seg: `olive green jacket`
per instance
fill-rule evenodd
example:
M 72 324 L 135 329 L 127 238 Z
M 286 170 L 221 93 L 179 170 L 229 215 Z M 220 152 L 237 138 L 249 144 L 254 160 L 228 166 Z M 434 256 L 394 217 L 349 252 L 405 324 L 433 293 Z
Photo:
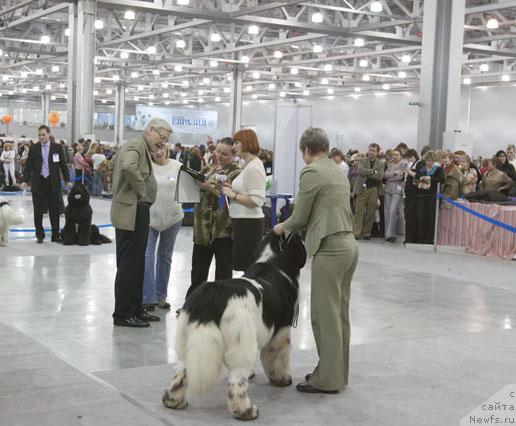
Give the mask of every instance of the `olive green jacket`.
M 366 191 L 366 181 L 369 179 L 375 182 L 378 186 L 378 190 L 381 194 L 383 187 L 383 178 L 385 170 L 385 164 L 383 160 L 377 159 L 376 160 L 371 169 L 370 164 L 370 160 L 367 158 L 360 161 L 358 165 L 359 174 L 356 180 L 354 185 L 353 192 L 356 196 Z
M 144 138 L 141 136 L 125 143 L 115 156 L 112 162 L 113 174 L 113 182 L 112 186 L 113 196 L 110 213 L 111 221 L 114 227 L 123 230 L 134 231 L 136 218 L 137 206 L 138 201 L 154 202 L 156 193 L 156 183 L 152 173 L 151 158 Z
M 324 157 L 303 168 L 300 175 L 299 192 L 295 200 L 295 204 L 292 216 L 285 223 L 285 230 L 286 234 L 306 229 L 306 236 L 305 243 L 308 255 L 313 256 L 319 249 L 322 240 L 327 236 L 341 232 L 353 232 L 353 217 L 350 205 L 350 188 L 348 179 L 344 175 L 340 167 L 331 159 Z

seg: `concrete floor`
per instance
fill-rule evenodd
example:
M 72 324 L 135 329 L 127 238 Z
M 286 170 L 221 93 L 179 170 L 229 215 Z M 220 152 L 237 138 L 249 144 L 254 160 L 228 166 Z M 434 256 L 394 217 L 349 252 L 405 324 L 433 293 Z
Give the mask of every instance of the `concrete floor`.
M 516 263 L 467 255 L 458 250 L 441 250 L 436 254 L 428 247 L 403 247 L 372 241 L 360 243 L 360 263 L 353 282 L 351 307 L 352 335 L 350 385 L 342 394 L 326 396 L 298 394 L 294 388 L 278 389 L 269 387 L 261 367 L 257 367 L 257 376 L 250 386 L 250 395 L 261 410 L 256 424 L 363 425 L 455 425 L 482 402 L 514 380 L 516 368 L 516 335 L 514 329 L 516 306 Z M 170 377 L 174 361 L 175 309 L 181 306 L 189 282 L 192 230 L 184 227 L 179 235 L 173 261 L 169 297 L 173 310 L 169 313 L 159 311 L 162 321 L 144 330 L 114 328 L 111 319 L 115 270 L 114 244 L 97 247 L 65 247 L 45 241 L 41 246 L 36 245 L 32 234 L 13 233 L 9 247 L 0 250 L 0 425 L 167 425 L 240 424 L 228 415 L 225 403 L 226 391 L 223 378 L 215 391 L 203 400 L 191 400 L 188 410 L 174 411 L 162 407 L 160 397 Z M 297 328 L 293 330 L 292 371 L 297 382 L 314 366 L 316 355 L 309 317 L 309 265 L 302 271 L 300 315 Z M 109 200 L 93 200 L 95 224 L 108 223 Z M 26 226 L 31 226 L 31 200 L 14 195 L 10 199 L 15 207 L 26 211 Z M 107 228 L 104 233 L 113 237 L 113 228 Z

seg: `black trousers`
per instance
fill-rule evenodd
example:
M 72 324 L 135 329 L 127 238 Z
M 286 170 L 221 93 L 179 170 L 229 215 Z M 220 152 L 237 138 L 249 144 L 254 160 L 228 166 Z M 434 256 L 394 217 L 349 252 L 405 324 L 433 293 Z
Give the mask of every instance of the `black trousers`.
M 233 268 L 233 240 L 230 238 L 216 238 L 211 245 L 206 246 L 204 245 L 194 244 L 192 256 L 191 285 L 187 293 L 186 297 L 199 285 L 208 280 L 209 271 L 212 261 L 214 255 L 215 257 L 216 266 L 215 273 L 215 280 L 232 278 Z
M 433 244 L 435 225 L 435 219 L 436 201 L 435 194 L 431 194 L 427 195 L 419 195 L 417 198 L 417 225 L 418 233 L 417 242 L 423 244 Z
M 61 190 L 53 190 L 50 182 L 50 178 L 44 178 L 41 176 L 41 181 L 37 191 L 33 192 L 32 196 L 34 211 L 34 222 L 36 233 L 36 237 L 41 238 L 45 238 L 45 233 L 43 227 L 43 215 L 48 209 L 52 231 L 52 235 L 55 236 L 59 234 L 59 223 L 61 207 L 63 203 L 62 198 Z
M 232 219 L 233 237 L 233 269 L 239 271 L 245 271 L 256 259 L 258 249 L 263 236 L 264 228 L 264 218 L 258 219 Z
M 418 239 L 418 230 L 417 207 L 417 196 L 406 196 L 405 201 L 404 207 L 405 225 L 405 243 L 417 243 Z
M 145 266 L 145 255 L 149 230 L 150 212 L 150 205 L 143 203 L 138 203 L 135 226 L 134 232 L 120 229 L 116 229 L 116 249 L 117 271 L 115 282 L 115 309 L 112 317 L 121 319 L 130 318 L 143 312 L 142 306 L 143 285 Z

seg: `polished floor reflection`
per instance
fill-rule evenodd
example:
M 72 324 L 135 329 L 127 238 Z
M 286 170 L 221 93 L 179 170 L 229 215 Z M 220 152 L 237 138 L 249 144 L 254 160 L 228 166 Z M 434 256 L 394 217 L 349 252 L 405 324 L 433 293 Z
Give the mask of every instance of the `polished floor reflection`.
M 251 396 L 260 407 L 258 424 L 363 425 L 457 425 L 460 419 L 501 388 L 514 381 L 512 372 L 516 370 L 516 336 L 513 329 L 516 309 L 516 263 L 468 255 L 452 250 L 434 252 L 428 247 L 400 247 L 372 241 L 360 244 L 360 263 L 353 283 L 351 308 L 352 336 L 350 385 L 342 394 L 335 396 L 298 395 L 294 388 L 278 389 L 269 387 L 260 366 L 250 389 Z M 114 244 L 97 247 L 65 247 L 45 241 L 40 247 L 36 245 L 31 234 L 13 233 L 9 247 L 0 249 L 0 424 L 33 425 L 36 417 L 38 425 L 160 425 L 238 424 L 227 415 L 223 378 L 213 394 L 202 400 L 192 400 L 188 410 L 179 412 L 166 409 L 160 403 L 161 392 L 168 381 L 174 359 L 175 309 L 181 306 L 189 281 L 192 233 L 190 228 L 183 228 L 179 235 L 173 259 L 169 300 L 172 305 L 172 312 L 159 311 L 162 321 L 144 330 L 114 328 L 111 320 L 115 267 Z M 310 269 L 308 264 L 301 276 L 301 305 L 298 326 L 293 332 L 292 371 L 298 380 L 309 371 L 316 358 L 309 315 Z M 94 200 L 95 224 L 108 223 L 109 200 Z M 31 224 L 30 198 L 12 197 L 12 204 L 25 210 L 27 227 Z M 114 231 L 107 227 L 104 232 L 112 237 Z

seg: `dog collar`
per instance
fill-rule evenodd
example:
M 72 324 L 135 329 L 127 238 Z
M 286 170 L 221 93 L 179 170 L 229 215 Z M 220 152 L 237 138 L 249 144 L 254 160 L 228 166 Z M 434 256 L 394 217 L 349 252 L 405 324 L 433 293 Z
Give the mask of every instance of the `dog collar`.
M 1 202 L 0 203 L 0 208 L 6 205 L 10 205 L 11 204 L 7 201 L 3 201 Z

